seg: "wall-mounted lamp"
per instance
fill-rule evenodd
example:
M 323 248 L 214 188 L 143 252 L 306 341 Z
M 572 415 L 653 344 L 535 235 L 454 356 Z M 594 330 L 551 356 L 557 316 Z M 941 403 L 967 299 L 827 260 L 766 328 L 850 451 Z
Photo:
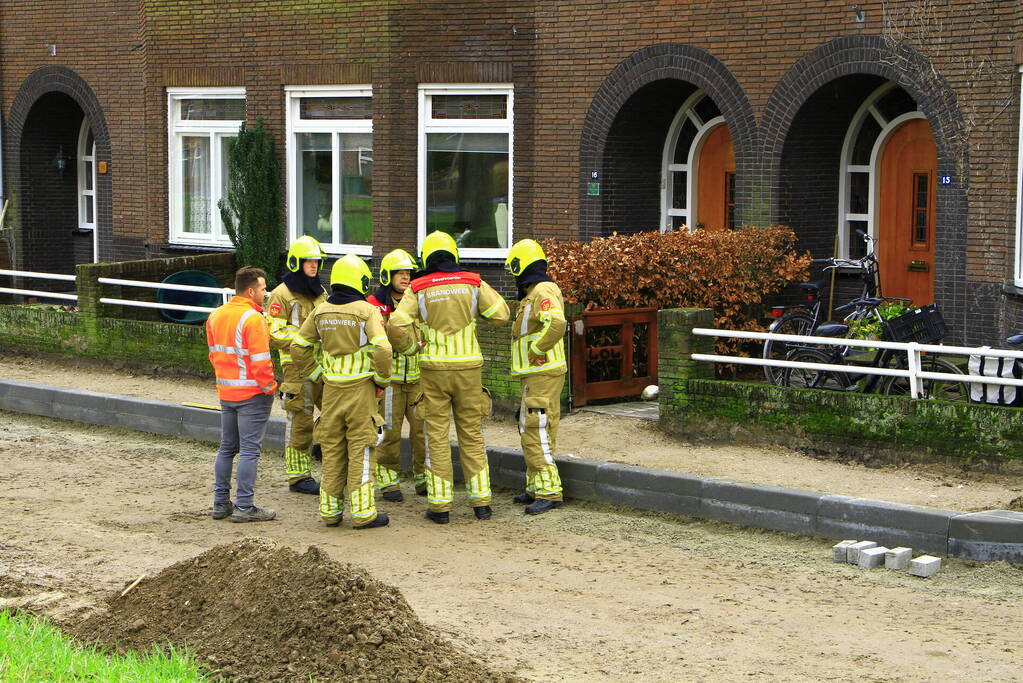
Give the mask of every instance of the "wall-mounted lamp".
M 57 171 L 59 177 L 63 178 L 63 176 L 67 166 L 68 158 L 64 152 L 62 144 L 53 160 L 53 165 Z
M 866 13 L 857 3 L 851 6 L 855 22 L 860 23 L 865 22 Z

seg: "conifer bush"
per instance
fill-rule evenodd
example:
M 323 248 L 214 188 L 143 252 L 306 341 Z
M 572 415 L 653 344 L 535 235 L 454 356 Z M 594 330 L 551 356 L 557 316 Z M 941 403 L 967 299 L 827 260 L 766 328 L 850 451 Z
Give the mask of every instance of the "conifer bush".
M 224 226 L 235 248 L 239 266 L 256 266 L 267 272 L 268 288 L 273 286 L 280 269 L 285 243 L 282 226 L 283 206 L 279 166 L 272 138 L 264 129 L 263 119 L 258 119 L 254 126 L 248 127 L 243 123 L 237 137 L 229 145 L 229 183 L 227 196 L 218 203 Z
M 585 309 L 706 307 L 715 310 L 715 327 L 724 329 L 764 331 L 760 319 L 763 299 L 791 282 L 807 278 L 810 254 L 797 251 L 795 234 L 789 227 L 781 226 L 763 228 L 748 226 L 738 230 L 706 231 L 644 232 L 630 235 L 614 234 L 586 242 L 546 240 L 543 245 L 549 260 L 549 273 L 562 289 L 567 302 L 584 304 Z M 718 348 L 722 351 L 738 347 L 734 340 L 719 339 Z

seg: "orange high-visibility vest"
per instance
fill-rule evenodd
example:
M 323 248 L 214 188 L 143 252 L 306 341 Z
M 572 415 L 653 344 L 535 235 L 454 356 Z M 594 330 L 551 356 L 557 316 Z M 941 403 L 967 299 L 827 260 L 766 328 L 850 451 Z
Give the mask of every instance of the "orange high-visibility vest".
M 247 298 L 235 295 L 229 302 L 217 308 L 207 319 L 206 328 L 210 360 L 215 372 L 219 399 L 227 401 L 242 401 L 261 393 L 272 393 L 277 387 L 269 347 L 269 330 L 261 308 Z

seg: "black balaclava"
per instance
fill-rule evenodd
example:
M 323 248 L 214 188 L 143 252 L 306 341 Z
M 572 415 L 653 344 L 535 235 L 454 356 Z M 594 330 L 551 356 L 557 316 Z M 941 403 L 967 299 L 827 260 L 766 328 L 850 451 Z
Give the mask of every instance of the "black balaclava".
M 449 273 L 456 272 L 460 272 L 464 270 L 456 261 L 454 255 L 449 252 L 441 250 L 433 253 L 427 258 L 423 270 L 415 274 L 417 278 L 437 272 L 445 272 Z
M 554 282 L 552 278 L 547 275 L 547 261 L 543 260 L 539 260 L 526 267 L 519 275 L 515 277 L 517 289 L 517 297 L 519 301 L 525 298 L 529 285 L 541 282 Z
M 286 272 L 281 278 L 291 292 L 295 294 L 308 296 L 314 299 L 324 293 L 324 289 L 317 276 L 306 276 L 301 267 L 307 259 L 301 259 L 299 262 L 299 268 L 297 272 Z
M 365 300 L 365 296 L 357 290 L 346 285 L 334 284 L 330 287 L 332 292 L 327 301 L 331 304 L 338 305 Z

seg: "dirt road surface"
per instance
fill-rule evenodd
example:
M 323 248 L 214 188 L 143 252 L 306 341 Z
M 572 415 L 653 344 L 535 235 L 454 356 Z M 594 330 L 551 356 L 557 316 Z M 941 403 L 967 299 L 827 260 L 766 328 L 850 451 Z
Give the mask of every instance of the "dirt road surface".
M 1023 472 L 1009 473 L 966 471 L 957 464 L 919 464 L 873 469 L 861 465 L 814 459 L 789 448 L 694 444 L 667 437 L 650 421 L 580 412 L 562 417 L 558 446 L 558 455 L 622 463 L 709 476 L 729 477 L 741 481 L 784 486 L 969 512 L 988 509 L 1004 509 L 1023 494 Z M 217 403 L 213 380 L 134 372 L 87 359 L 73 360 L 57 357 L 30 357 L 0 352 L 0 378 L 24 381 L 179 403 L 184 402 Z M 495 418 L 484 425 L 487 444 L 519 449 L 519 438 L 514 422 Z
M 423 621 L 495 667 L 538 681 L 819 680 L 1023 680 L 1023 630 L 1017 626 L 1023 593 L 1023 568 L 1002 564 L 983 565 L 948 560 L 941 573 L 926 580 L 880 569 L 869 571 L 830 562 L 829 542 L 578 503 L 538 518 L 525 518 L 506 492 L 496 497 L 494 519 L 477 523 L 460 496 L 449 526 L 440 528 L 422 518 L 422 499 L 381 506 L 393 517 L 391 527 L 363 532 L 319 526 L 312 497 L 287 493 L 271 457 L 264 459 L 257 488 L 257 503 L 278 509 L 278 522 L 242 525 L 208 519 L 212 448 L 195 442 L 0 412 L 0 586 L 6 577 L 70 596 L 48 607 L 59 618 L 86 613 L 101 594 L 214 546 L 250 535 L 267 536 L 301 550 L 314 543 L 335 559 L 363 564 L 375 577 L 398 587 Z

